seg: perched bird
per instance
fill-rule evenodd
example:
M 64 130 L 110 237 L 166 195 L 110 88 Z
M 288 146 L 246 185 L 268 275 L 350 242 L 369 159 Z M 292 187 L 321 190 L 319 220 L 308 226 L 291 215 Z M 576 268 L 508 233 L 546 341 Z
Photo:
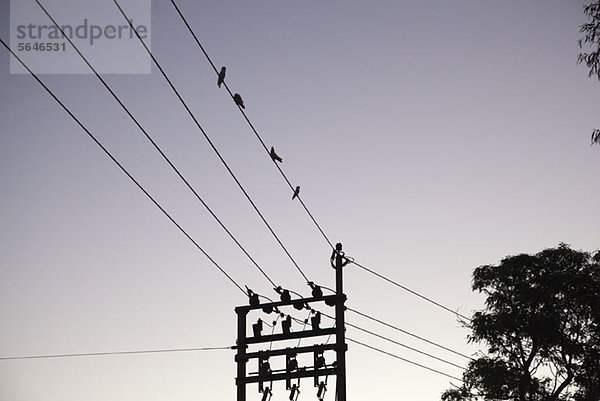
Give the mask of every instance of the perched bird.
M 293 200 L 298 197 L 300 190 L 300 186 L 296 186 L 296 187 L 293 194 L 292 199 Z
M 244 103 L 242 97 L 237 93 L 235 94 L 234 95 L 234 99 L 235 103 L 243 109 L 245 109 Z
M 600 144 L 600 129 L 595 129 L 592 133 L 591 142 L 592 146 L 594 144 Z
M 279 155 L 276 154 L 274 147 L 271 147 L 270 152 L 270 156 L 274 162 L 276 161 L 280 163 L 282 163 L 283 160 L 282 159 Z
M 221 85 L 224 81 L 226 74 L 226 68 L 227 67 L 223 66 L 220 71 L 218 76 L 218 80 L 217 84 L 220 89 Z

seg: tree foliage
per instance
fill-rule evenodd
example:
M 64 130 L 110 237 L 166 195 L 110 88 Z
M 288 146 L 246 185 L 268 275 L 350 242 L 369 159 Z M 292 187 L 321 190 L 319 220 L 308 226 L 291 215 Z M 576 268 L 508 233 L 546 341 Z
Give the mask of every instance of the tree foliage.
M 488 353 L 471 361 L 463 376 L 463 386 L 446 391 L 442 396 L 443 401 L 497 400 L 534 401 L 600 401 L 600 252 L 593 254 L 573 250 L 564 243 L 555 248 L 548 249 L 533 255 L 523 254 L 507 257 L 498 264 L 478 267 L 473 274 L 473 290 L 486 295 L 485 309 L 474 313 L 471 321 L 464 323 L 471 331 L 468 341 L 486 344 Z
M 588 18 L 588 22 L 580 26 L 580 32 L 584 35 L 578 42 L 580 48 L 587 47 L 592 48 L 587 52 L 583 52 L 578 55 L 578 63 L 584 63 L 589 69 L 589 76 L 591 77 L 596 76 L 600 81 L 600 1 L 596 1 L 584 7 L 584 13 Z
M 588 22 L 580 26 L 580 31 L 584 36 L 578 41 L 580 49 L 589 48 L 589 52 L 581 52 L 578 57 L 578 63 L 584 63 L 589 69 L 588 77 L 597 77 L 600 81 L 600 1 L 595 1 L 584 7 L 584 13 L 588 18 Z M 600 129 L 595 129 L 592 134 L 591 139 L 592 144 L 600 144 Z

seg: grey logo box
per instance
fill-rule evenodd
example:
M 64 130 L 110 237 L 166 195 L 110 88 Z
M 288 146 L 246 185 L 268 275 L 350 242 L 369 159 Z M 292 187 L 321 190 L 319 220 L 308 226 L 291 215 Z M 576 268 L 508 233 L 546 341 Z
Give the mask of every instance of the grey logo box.
M 89 74 L 93 73 L 81 59 L 63 34 L 67 35 L 100 74 L 149 74 L 151 70 L 151 59 L 135 34 L 113 1 L 81 0 L 39 0 L 43 6 L 56 21 L 60 29 L 47 16 L 34 0 L 10 0 L 10 44 L 13 51 L 37 74 Z M 151 0 L 117 0 L 137 31 L 151 49 Z M 27 74 L 27 72 L 15 58 L 10 56 L 10 74 Z

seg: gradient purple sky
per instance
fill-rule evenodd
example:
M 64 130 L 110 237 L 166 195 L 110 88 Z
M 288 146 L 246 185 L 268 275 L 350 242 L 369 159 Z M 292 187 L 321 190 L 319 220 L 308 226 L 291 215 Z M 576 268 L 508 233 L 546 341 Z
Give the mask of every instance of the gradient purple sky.
M 332 240 L 343 242 L 347 254 L 408 286 L 466 314 L 482 306 L 482 297 L 469 291 L 472 269 L 519 252 L 533 252 L 565 242 L 577 249 L 596 251 L 600 234 L 598 216 L 600 148 L 588 146 L 591 129 L 599 127 L 600 82 L 587 78 L 586 67 L 576 65 L 578 28 L 584 21 L 582 1 L 305 1 L 177 1 L 217 65 L 228 65 L 228 85 L 244 97 L 248 114 L 268 144 L 274 144 L 284 158 L 284 168 Z M 247 300 L 179 233 L 90 140 L 29 75 L 9 75 L 9 54 L 0 50 L 0 245 L 0 356 L 232 345 L 235 339 L 235 306 Z M 333 287 L 333 270 L 328 266 L 329 250 L 270 162 L 225 91 L 215 86 L 215 76 L 168 1 L 152 1 L 152 49 L 231 166 L 310 278 Z M 198 353 L 0 362 L 0 401 L 150 401 L 233 400 L 235 395 L 233 350 Z M 155 68 L 150 75 L 108 75 L 107 81 L 225 223 L 277 282 L 306 293 L 302 280 L 231 180 Z M 264 294 L 270 291 L 264 280 L 163 162 L 93 76 L 43 75 L 42 79 L 107 146 L 235 279 Z M 347 267 L 346 288 L 350 306 L 466 353 L 476 352 L 454 317 L 353 267 Z M 348 390 L 351 400 L 436 400 L 449 385 L 448 379 L 350 343 L 348 356 Z M 457 376 L 461 371 L 348 329 L 348 335 Z M 464 361 L 348 314 L 348 319 L 460 364 Z M 0 1 L 0 36 L 9 37 L 9 3 Z M 317 399 L 306 380 L 299 400 Z M 288 399 L 280 384 L 272 400 Z M 250 388 L 249 399 L 260 399 L 255 387 Z

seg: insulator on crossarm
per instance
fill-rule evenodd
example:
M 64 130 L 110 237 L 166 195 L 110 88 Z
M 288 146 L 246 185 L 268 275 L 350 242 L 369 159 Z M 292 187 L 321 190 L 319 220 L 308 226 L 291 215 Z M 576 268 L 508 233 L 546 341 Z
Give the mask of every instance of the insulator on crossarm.
M 253 333 L 254 333 L 254 337 L 260 337 L 262 333 L 261 333 L 263 329 L 263 321 L 259 318 L 256 323 L 252 325 Z
M 259 379 L 258 383 L 259 387 L 259 392 L 264 392 L 264 381 L 268 381 L 268 377 L 271 373 L 270 363 L 268 361 L 268 357 L 259 357 L 258 362 L 258 375 Z
M 322 298 L 323 296 L 323 292 L 320 286 L 315 284 L 314 282 L 310 282 L 307 284 L 311 287 L 312 291 L 312 296 L 315 298 Z
M 271 399 L 272 395 L 272 393 L 270 387 L 266 387 L 263 392 L 263 395 L 261 401 L 268 401 Z
M 337 297 L 331 297 L 333 298 L 328 298 L 325 300 L 325 304 L 328 306 L 332 307 L 336 306 L 336 305 L 338 301 Z
M 280 299 L 282 302 L 286 302 L 286 303 L 291 301 L 291 296 L 289 290 L 285 289 L 280 286 L 277 287 L 273 289 L 280 295 Z
M 268 359 L 263 359 L 265 360 L 260 359 L 262 360 L 259 360 L 259 376 L 264 376 L 269 374 L 270 373 L 271 373 L 270 363 L 269 363 Z
M 255 293 L 250 289 L 246 286 L 247 292 L 247 294 L 249 298 L 249 304 L 254 307 L 258 306 L 260 303 L 259 299 L 258 294 Z
M 282 322 L 282 330 L 284 334 L 290 334 L 291 324 L 291 316 L 288 315 Z
M 311 323 L 313 330 L 318 330 L 321 320 L 321 314 L 322 313 L 318 312 L 313 316 L 311 318 Z
M 299 386 L 296 384 L 294 384 L 291 389 L 290 394 L 289 400 L 292 401 L 296 401 L 298 397 L 300 391 L 299 390 Z
M 297 310 L 301 310 L 305 308 L 305 304 L 304 300 L 300 299 L 301 300 L 295 300 L 292 305 Z
M 315 351 L 314 354 L 314 366 L 315 370 L 326 366 L 326 362 L 322 351 Z
M 289 354 L 287 355 L 286 368 L 286 372 L 290 372 L 294 371 L 298 369 L 298 362 L 296 358 L 296 354 Z
M 327 390 L 325 382 L 321 381 L 318 388 L 317 397 L 319 401 L 323 401 L 325 394 Z

